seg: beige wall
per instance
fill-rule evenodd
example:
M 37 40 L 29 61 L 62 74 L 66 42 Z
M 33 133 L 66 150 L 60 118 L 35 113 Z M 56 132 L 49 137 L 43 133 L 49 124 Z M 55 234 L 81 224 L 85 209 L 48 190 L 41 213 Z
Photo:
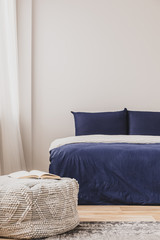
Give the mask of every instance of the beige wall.
M 126 107 L 130 109 L 151 110 L 160 110 L 160 1 L 153 0 L 64 0 L 33 0 L 32 25 L 32 102 L 33 112 L 32 116 L 33 140 L 33 168 L 48 170 L 48 149 L 50 142 L 56 138 L 74 135 L 74 125 L 70 110 L 81 111 L 99 111 L 118 110 Z

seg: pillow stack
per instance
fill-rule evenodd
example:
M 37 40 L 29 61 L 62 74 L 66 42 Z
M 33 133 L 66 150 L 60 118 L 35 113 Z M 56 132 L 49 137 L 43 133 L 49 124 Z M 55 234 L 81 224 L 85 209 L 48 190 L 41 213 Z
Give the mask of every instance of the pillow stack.
M 133 111 L 128 111 L 125 107 L 125 109 L 121 111 L 111 112 L 98 112 L 94 113 L 82 112 L 71 112 L 74 116 L 75 126 L 75 134 L 76 136 L 85 135 L 102 134 L 109 135 L 155 135 L 160 136 L 160 112 L 155 112 Z

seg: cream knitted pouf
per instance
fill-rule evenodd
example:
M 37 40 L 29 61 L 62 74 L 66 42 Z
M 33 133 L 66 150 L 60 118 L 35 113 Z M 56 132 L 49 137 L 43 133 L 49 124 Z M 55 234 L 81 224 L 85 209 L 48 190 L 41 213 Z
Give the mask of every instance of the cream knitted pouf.
M 79 223 L 79 219 L 77 209 L 78 186 L 77 180 L 68 178 L 62 178 L 61 180 L 45 179 L 15 179 L 5 176 L 1 176 L 0 179 L 0 237 L 9 237 L 19 239 L 39 238 L 46 237 L 66 232 L 76 227 Z

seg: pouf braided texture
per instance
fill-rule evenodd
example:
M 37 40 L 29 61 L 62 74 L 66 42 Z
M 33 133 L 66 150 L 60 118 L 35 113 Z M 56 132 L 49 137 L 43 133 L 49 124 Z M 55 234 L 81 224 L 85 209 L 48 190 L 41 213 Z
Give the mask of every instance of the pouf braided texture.
M 4 237 L 20 239 L 26 239 L 48 237 L 53 235 L 60 234 L 73 229 L 79 224 L 79 218 L 77 210 L 78 190 L 78 184 L 75 179 L 65 178 L 60 179 L 62 180 L 44 179 L 14 179 L 7 176 L 1 176 L 0 179 L 0 236 Z

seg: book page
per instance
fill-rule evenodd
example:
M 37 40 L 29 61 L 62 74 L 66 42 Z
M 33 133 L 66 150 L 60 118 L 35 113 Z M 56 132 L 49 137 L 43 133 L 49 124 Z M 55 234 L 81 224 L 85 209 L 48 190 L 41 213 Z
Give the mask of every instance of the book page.
M 43 179 L 54 179 L 59 180 L 62 178 L 60 176 L 52 174 L 44 174 L 40 177 Z
M 47 174 L 48 176 L 49 173 L 37 170 L 31 170 L 29 173 L 29 175 L 38 175 L 36 176 L 41 177 L 43 175 Z
M 9 174 L 8 176 L 14 178 L 38 178 L 49 179 L 47 178 L 52 179 L 61 179 L 61 177 L 56 175 L 41 171 L 37 170 L 33 170 L 29 172 L 25 171 L 20 171 Z
M 37 170 L 32 170 L 31 172 L 30 170 L 30 175 L 36 175 L 40 178 L 43 178 L 46 179 L 44 178 L 48 179 L 46 178 L 52 179 L 50 178 L 57 179 L 61 179 L 60 176 L 58 176 L 54 174 L 49 173 Z
M 27 176 L 31 175 L 30 174 L 30 173 L 26 171 L 17 171 L 19 172 L 14 172 L 8 175 L 10 177 L 17 178 Z

